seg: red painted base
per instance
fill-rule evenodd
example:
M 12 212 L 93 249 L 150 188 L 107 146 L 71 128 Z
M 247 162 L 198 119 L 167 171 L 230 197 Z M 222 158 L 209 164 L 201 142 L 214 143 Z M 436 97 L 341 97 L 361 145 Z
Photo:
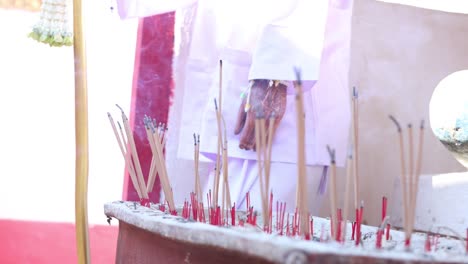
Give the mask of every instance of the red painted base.
M 171 263 L 214 264 L 223 263 L 227 264 L 231 263 L 258 264 L 271 264 L 271 262 L 260 258 L 251 256 L 247 254 L 241 254 L 238 252 L 205 245 L 189 243 L 161 236 L 136 227 L 127 223 L 120 221 L 119 226 L 119 236 L 117 254 L 117 264 L 137 263 L 140 264 L 165 263 Z
M 44 264 L 65 263 L 70 264 L 77 263 L 76 249 L 75 228 L 73 223 L 34 222 L 30 221 L 6 220 L 0 220 L 0 246 L 1 250 L 0 259 L 0 263 L 5 264 L 20 264 L 25 263 Z M 89 226 L 90 236 L 91 258 L 91 263 L 115 263 L 116 249 L 118 230 L 116 226 Z

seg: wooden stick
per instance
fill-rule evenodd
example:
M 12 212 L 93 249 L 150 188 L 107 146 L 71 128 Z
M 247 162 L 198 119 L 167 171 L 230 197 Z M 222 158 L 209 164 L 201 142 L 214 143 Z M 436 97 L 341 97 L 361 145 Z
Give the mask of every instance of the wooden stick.
M 336 236 L 338 235 L 337 229 L 338 231 L 337 225 L 338 221 L 336 213 L 337 213 L 336 194 L 336 168 L 335 151 L 336 150 L 332 149 L 327 145 L 327 149 L 329 153 L 330 157 L 330 164 L 331 169 L 330 178 L 329 192 L 330 198 L 330 205 L 332 220 L 331 222 L 333 230 L 335 230 L 336 234 L 335 239 L 340 239 Z
M 343 217 L 343 226 L 342 231 L 343 229 L 341 240 L 343 243 L 345 240 L 346 233 L 347 227 L 347 223 L 346 223 L 349 212 L 349 203 L 351 188 L 351 184 L 353 173 L 353 157 L 352 155 L 353 151 L 351 150 L 348 155 L 347 164 L 346 180 L 345 191 L 345 196 L 343 208 L 344 208 Z
M 127 152 L 124 148 L 124 144 L 123 144 L 119 135 L 116 128 L 115 123 L 110 113 L 108 113 L 108 117 L 112 127 L 115 136 L 122 154 L 125 161 L 126 166 L 130 176 L 133 186 L 137 192 L 139 199 L 140 197 L 141 200 L 142 196 L 140 189 L 137 178 L 136 179 L 135 171 L 131 162 L 128 157 Z M 119 123 L 120 130 L 123 137 L 123 133 Z M 121 139 L 125 141 L 124 137 Z M 126 145 L 125 143 L 125 147 L 126 149 Z
M 301 219 L 300 226 L 300 230 L 301 234 L 306 235 L 310 234 L 309 226 L 308 221 L 308 207 L 306 182 L 305 143 L 305 125 L 304 116 L 305 118 L 304 110 L 302 90 L 302 83 L 299 69 L 295 69 L 296 77 L 296 81 L 295 85 L 296 91 L 296 107 L 297 129 L 297 136 L 298 144 L 297 148 L 298 172 L 298 192 L 299 190 L 298 199 L 298 206 L 300 211 Z
M 407 195 L 406 174 L 406 165 L 404 151 L 404 143 L 402 130 L 400 125 L 396 119 L 391 115 L 389 117 L 394 123 L 396 125 L 399 136 L 400 153 L 401 171 L 401 175 L 400 175 L 402 194 L 403 198 L 404 224 L 405 234 L 407 237 L 408 233 L 408 216 L 409 218 L 408 211 L 408 199 Z
M 358 92 L 356 88 L 357 87 L 353 87 L 352 104 L 353 111 L 352 115 L 353 119 L 352 121 L 353 133 L 353 147 L 354 151 L 353 155 L 354 159 L 353 167 L 354 189 L 354 201 L 355 209 L 359 209 L 359 169 L 359 158 L 358 154 L 359 146 L 359 117 L 358 96 Z
M 123 110 L 120 106 L 116 105 L 121 111 L 124 128 L 125 131 L 127 135 L 128 142 L 130 146 L 130 151 L 134 164 L 139 185 L 142 192 L 142 196 L 145 200 L 149 198 L 148 194 L 146 190 L 146 186 L 144 180 L 142 171 L 138 156 L 134 139 L 130 126 L 128 122 L 128 119 Z

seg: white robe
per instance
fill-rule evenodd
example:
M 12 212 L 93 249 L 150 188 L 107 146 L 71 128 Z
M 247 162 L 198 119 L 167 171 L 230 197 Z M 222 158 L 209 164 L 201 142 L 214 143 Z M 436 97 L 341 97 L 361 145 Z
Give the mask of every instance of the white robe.
M 309 185 L 314 185 L 324 165 L 329 165 L 329 157 L 326 148 L 327 144 L 336 149 L 338 167 L 345 164 L 349 126 L 349 94 L 348 75 L 350 24 L 352 0 L 328 1 L 293 0 L 289 1 L 245 0 L 230 1 L 202 0 L 197 1 L 189 0 L 168 1 L 148 0 L 118 0 L 119 15 L 123 18 L 148 16 L 197 5 L 185 74 L 183 109 L 179 139 L 179 157 L 192 159 L 193 150 L 186 147 L 193 146 L 191 133 L 201 131 L 201 151 L 207 157 L 213 159 L 217 144 L 217 131 L 213 100 L 218 96 L 219 59 L 223 59 L 223 90 L 222 111 L 228 131 L 229 170 L 232 200 L 240 207 L 247 191 L 257 192 L 256 153 L 239 149 L 239 136 L 234 135 L 233 130 L 240 101 L 240 94 L 247 86 L 249 79 L 269 79 L 290 81 L 295 79 L 293 68 L 300 67 L 305 86 L 304 96 L 306 119 L 306 144 Z M 288 92 L 286 112 L 273 141 L 271 186 L 276 198 L 288 203 L 291 210 L 295 204 L 296 167 L 297 153 L 295 108 L 293 93 Z M 212 174 L 205 189 L 211 188 Z M 254 206 L 257 195 L 252 195 Z M 316 190 L 310 190 L 311 198 Z

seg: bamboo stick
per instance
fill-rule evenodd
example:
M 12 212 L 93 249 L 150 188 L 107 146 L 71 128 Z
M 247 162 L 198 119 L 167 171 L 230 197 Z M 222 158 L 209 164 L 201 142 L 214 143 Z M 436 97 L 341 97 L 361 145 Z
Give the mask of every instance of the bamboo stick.
M 88 181 L 89 159 L 88 122 L 87 76 L 86 55 L 84 27 L 82 12 L 82 0 L 73 0 L 73 29 L 74 33 L 73 37 L 74 65 L 75 97 L 75 146 L 76 150 L 75 159 L 75 212 L 76 234 L 76 239 L 78 263 L 90 263 L 89 237 L 88 224 Z

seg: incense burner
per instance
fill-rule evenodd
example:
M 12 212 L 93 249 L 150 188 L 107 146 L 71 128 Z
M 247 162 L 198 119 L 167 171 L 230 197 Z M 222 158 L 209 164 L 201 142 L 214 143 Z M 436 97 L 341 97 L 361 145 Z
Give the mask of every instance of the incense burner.
M 430 103 L 430 117 L 431 127 L 434 134 L 462 165 L 468 168 L 468 70 L 463 70 L 451 74 L 442 80 L 434 90 Z
M 133 202 L 119 201 L 105 204 L 104 209 L 105 214 L 109 217 L 117 218 L 119 222 L 119 235 L 117 249 L 116 263 L 234 263 L 366 263 L 396 263 L 468 263 L 468 257 L 465 253 L 465 248 L 463 240 L 443 237 L 437 237 L 430 250 L 425 249 L 428 234 L 418 233 L 413 233 L 411 251 L 406 250 L 404 243 L 404 233 L 396 230 L 391 230 L 389 240 L 383 240 L 381 248 L 376 248 L 376 227 L 362 225 L 362 239 L 360 245 L 356 246 L 353 240 L 349 240 L 351 228 L 347 229 L 345 242 L 339 243 L 327 239 L 330 232 L 329 225 L 329 219 L 314 217 L 313 226 L 313 235 L 311 240 L 305 240 L 295 236 L 288 236 L 275 233 L 268 234 L 253 226 L 226 225 L 216 226 L 168 214 L 161 211 L 154 205 L 146 207 Z M 261 226 L 261 215 L 258 222 Z M 274 223 L 276 215 L 272 215 Z

